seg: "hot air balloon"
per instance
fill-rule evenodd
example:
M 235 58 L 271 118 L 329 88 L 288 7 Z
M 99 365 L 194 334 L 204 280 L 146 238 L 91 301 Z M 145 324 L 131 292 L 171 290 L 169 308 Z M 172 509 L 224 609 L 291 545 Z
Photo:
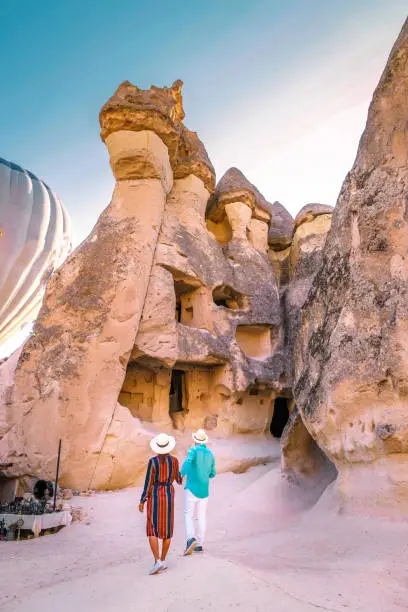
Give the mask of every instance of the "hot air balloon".
M 55 269 L 59 267 L 72 249 L 70 220 L 62 204 L 53 191 L 32 173 L 13 163 L 0 158 L 0 349 L 15 336 L 19 335 L 22 329 L 34 321 L 41 306 L 46 282 Z

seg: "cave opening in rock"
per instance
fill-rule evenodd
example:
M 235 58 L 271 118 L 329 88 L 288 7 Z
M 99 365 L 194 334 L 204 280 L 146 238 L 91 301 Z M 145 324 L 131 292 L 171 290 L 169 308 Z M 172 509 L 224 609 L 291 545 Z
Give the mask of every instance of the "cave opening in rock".
M 14 478 L 9 478 L 0 473 L 0 504 L 6 504 L 12 502 L 15 498 L 17 493 L 18 479 Z
M 229 286 L 225 285 L 221 285 L 214 288 L 212 293 L 214 302 L 217 306 L 221 306 L 233 310 L 239 310 L 248 308 L 248 303 L 247 299 L 244 295 L 233 289 Z
M 118 399 L 119 404 L 128 408 L 133 417 L 140 419 L 142 421 L 153 421 L 153 413 L 156 401 L 155 391 L 156 383 L 156 372 L 152 369 L 140 363 L 129 362 L 127 367 L 126 374 Z
M 172 418 L 176 413 L 182 413 L 184 410 L 184 404 L 185 374 L 182 370 L 173 369 L 171 375 L 170 389 L 169 396 L 169 413 Z
M 181 322 L 181 300 L 180 298 L 176 298 L 176 306 L 175 317 L 177 322 Z
M 176 300 L 175 315 L 176 321 L 185 326 L 200 329 L 212 330 L 212 326 L 209 290 L 196 281 L 184 278 L 174 278 L 174 288 Z
M 279 397 L 274 400 L 274 410 L 273 415 L 270 426 L 270 433 L 276 438 L 280 438 L 286 425 L 289 418 L 289 398 Z

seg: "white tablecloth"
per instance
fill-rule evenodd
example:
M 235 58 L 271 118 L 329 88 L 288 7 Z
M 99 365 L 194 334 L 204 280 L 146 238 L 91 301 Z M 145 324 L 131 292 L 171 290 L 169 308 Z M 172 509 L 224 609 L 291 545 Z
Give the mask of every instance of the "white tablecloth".
M 37 538 L 43 529 L 49 529 L 58 526 L 67 526 L 71 523 L 72 519 L 71 513 L 68 511 L 62 511 L 60 512 L 48 513 L 41 515 L 29 515 L 7 514 L 0 514 L 0 521 L 4 520 L 7 526 L 16 524 L 19 519 L 22 519 L 24 523 L 20 528 L 32 531 Z

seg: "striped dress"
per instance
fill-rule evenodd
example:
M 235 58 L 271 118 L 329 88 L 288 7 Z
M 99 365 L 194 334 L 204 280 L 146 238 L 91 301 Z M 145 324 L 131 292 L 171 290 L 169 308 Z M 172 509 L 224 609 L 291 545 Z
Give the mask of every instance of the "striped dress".
M 167 539 L 172 538 L 173 534 L 174 518 L 174 499 L 175 493 L 173 485 L 173 480 L 182 485 L 182 478 L 179 471 L 179 464 L 177 458 L 170 455 L 165 455 L 161 461 L 158 456 L 149 459 L 144 488 L 140 501 L 143 503 L 147 500 L 147 537 L 153 536 L 162 539 Z

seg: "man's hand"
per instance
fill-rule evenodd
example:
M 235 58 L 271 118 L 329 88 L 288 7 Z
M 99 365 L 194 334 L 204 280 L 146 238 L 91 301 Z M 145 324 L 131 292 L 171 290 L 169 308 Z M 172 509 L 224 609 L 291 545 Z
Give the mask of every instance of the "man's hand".
M 144 502 L 140 502 L 142 503 L 139 503 L 139 512 L 142 513 L 143 513 L 144 509 Z

